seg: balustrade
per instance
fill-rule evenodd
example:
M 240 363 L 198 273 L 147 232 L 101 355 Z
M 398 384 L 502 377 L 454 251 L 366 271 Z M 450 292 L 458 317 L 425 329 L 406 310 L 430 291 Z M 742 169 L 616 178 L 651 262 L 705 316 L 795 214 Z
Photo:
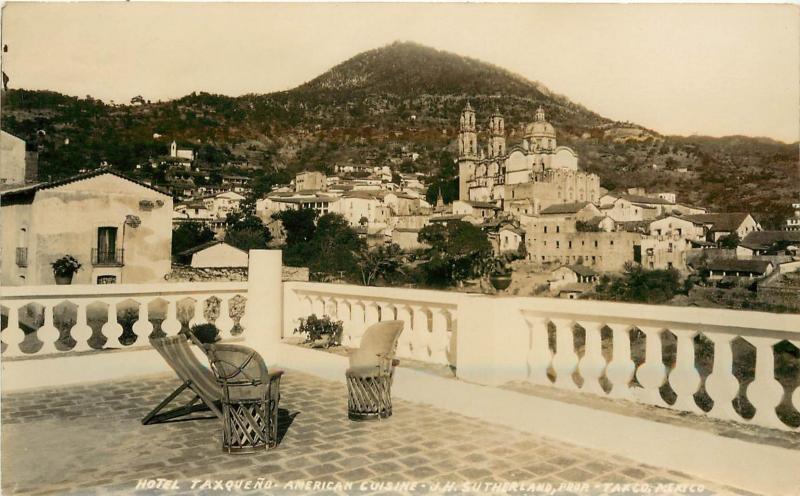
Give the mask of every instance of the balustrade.
M 724 310 L 692 309 L 691 317 L 680 313 L 679 309 L 662 307 L 591 302 L 567 302 L 530 298 L 519 298 L 519 306 L 528 330 L 519 345 L 527 348 L 526 376 L 531 383 L 569 389 L 591 394 L 639 402 L 676 410 L 785 430 L 799 430 L 777 414 L 782 401 L 790 403 L 796 411 L 800 406 L 800 386 L 784 396 L 784 387 L 776 378 L 776 345 L 784 339 L 799 348 L 800 316 Z M 755 349 L 754 380 L 743 389 L 733 370 L 746 368 L 744 362 L 735 364 L 733 344 L 739 337 Z M 698 357 L 704 353 L 713 353 L 713 367 L 705 382 L 706 397 L 696 396 L 704 382 L 698 368 Z M 585 330 L 584 355 L 578 359 L 573 342 L 573 328 L 576 323 Z M 737 398 L 753 405 L 756 414 L 748 420 L 733 407 Z M 644 352 L 631 348 L 631 331 L 639 329 L 646 339 Z M 556 351 L 552 354 L 548 346 L 548 324 L 556 326 Z M 666 348 L 662 338 L 668 331 L 678 339 L 674 350 Z M 672 405 L 663 398 L 665 384 L 676 394 Z M 714 346 L 701 344 L 696 352 L 695 339 L 703 335 Z M 602 329 L 608 327 L 612 332 L 611 342 L 603 342 Z M 612 357 L 607 364 L 602 350 L 610 344 Z M 608 392 L 600 386 L 604 375 L 612 387 Z M 584 382 L 578 387 L 572 377 L 576 370 Z M 556 373 L 552 382 L 546 374 L 550 368 Z M 674 356 L 674 366 L 668 367 L 665 362 L 669 363 Z
M 289 326 L 296 326 L 300 318 L 307 318 L 311 313 L 328 315 L 344 324 L 342 344 L 349 347 L 358 347 L 364 331 L 369 325 L 386 320 L 400 320 L 405 323 L 404 330 L 400 336 L 396 353 L 398 357 L 446 365 L 455 365 L 452 343 L 457 307 L 457 295 L 441 292 L 392 288 L 374 288 L 313 283 L 285 283 L 284 311 L 288 313 L 285 320 Z M 291 335 L 294 328 L 285 328 L 284 336 Z M 336 309 L 334 316 L 327 309 Z
M 221 331 L 222 338 L 230 337 L 232 328 L 243 319 L 241 315 L 231 316 L 231 303 L 235 297 L 246 298 L 247 286 L 241 283 L 217 283 L 185 284 L 178 283 L 155 285 L 82 285 L 3 288 L 2 311 L 8 315 L 7 325 L 0 336 L 6 345 L 2 354 L 4 358 L 93 351 L 92 344 L 105 342 L 104 348 L 121 348 L 146 345 L 154 329 L 153 320 L 158 320 L 149 307 L 156 301 L 166 301 L 165 317 L 160 326 L 162 332 L 167 335 L 177 334 L 185 325 L 193 325 L 206 322 L 205 309 L 206 302 L 213 297 L 219 300 L 219 315 L 214 322 Z M 28 318 L 29 322 L 20 323 L 20 309 L 32 303 L 42 306 L 37 315 Z M 189 322 L 182 322 L 178 317 L 181 304 L 194 305 L 194 312 Z M 135 322 L 121 323 L 120 312 L 124 305 L 136 318 Z M 99 319 L 103 325 L 94 331 L 89 324 Z M 92 308 L 98 302 L 105 305 L 105 309 Z M 134 336 L 124 339 L 127 327 Z M 73 347 L 66 349 L 70 337 L 75 343 Z M 36 340 L 42 343 L 38 350 L 33 344 Z M 69 302 L 72 306 L 63 309 L 63 302 Z M 60 339 L 62 345 L 56 346 Z

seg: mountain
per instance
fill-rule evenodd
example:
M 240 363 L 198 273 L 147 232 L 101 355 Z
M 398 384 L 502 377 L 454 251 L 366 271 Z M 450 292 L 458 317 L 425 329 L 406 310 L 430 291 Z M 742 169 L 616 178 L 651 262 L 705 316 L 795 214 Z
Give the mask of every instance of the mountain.
M 330 170 L 335 163 L 394 163 L 406 171 L 417 170 L 434 174 L 437 182 L 453 185 L 451 168 L 460 111 L 469 100 L 483 125 L 495 109 L 504 114 L 510 144 L 520 140 L 522 127 L 531 120 L 537 106 L 542 106 L 558 134 L 558 142 L 577 149 L 582 167 L 600 175 L 602 185 L 610 189 L 635 186 L 677 192 L 681 201 L 705 205 L 720 210 L 752 209 L 779 220 L 797 193 L 797 146 L 757 138 L 737 137 L 719 138 L 662 136 L 637 124 L 613 122 L 536 83 L 491 64 L 411 43 L 396 43 L 357 55 L 294 89 L 268 94 L 251 94 L 238 97 L 197 93 L 166 102 L 150 102 L 138 98 L 129 105 L 111 105 L 88 97 L 78 98 L 52 92 L 11 90 L 3 95 L 2 128 L 40 147 L 40 176 L 57 178 L 107 161 L 124 172 L 163 181 L 163 173 L 135 167 L 150 157 L 165 154 L 172 139 L 197 149 L 200 163 L 220 172 L 245 173 L 265 178 L 263 184 L 286 179 L 293 172 L 305 169 Z M 242 171 L 224 164 L 243 160 L 255 166 L 257 171 Z M 406 159 L 417 153 L 416 162 Z

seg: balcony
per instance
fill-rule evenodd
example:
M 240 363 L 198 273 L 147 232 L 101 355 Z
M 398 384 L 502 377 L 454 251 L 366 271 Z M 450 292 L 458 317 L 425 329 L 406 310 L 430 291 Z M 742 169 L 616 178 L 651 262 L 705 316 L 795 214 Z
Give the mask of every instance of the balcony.
M 16 265 L 19 267 L 28 267 L 28 247 L 16 247 Z
M 280 252 L 251 251 L 249 282 L 96 286 L 86 285 L 3 288 L 3 491 L 25 493 L 99 488 L 131 493 L 143 479 L 168 478 L 190 491 L 193 481 L 266 481 L 285 491 L 292 480 L 312 483 L 353 484 L 352 491 L 377 492 L 387 487 L 361 489 L 362 482 L 418 483 L 416 491 L 431 492 L 435 483 L 505 483 L 539 484 L 586 483 L 594 495 L 607 483 L 699 483 L 712 492 L 730 494 L 732 487 L 765 494 L 791 494 L 800 484 L 800 422 L 797 377 L 800 315 L 521 297 L 499 297 L 451 292 L 280 281 Z M 270 366 L 287 369 L 281 403 L 281 442 L 277 449 L 244 458 L 221 454 L 217 420 L 142 426 L 137 421 L 179 382 L 146 340 L 151 334 L 174 334 L 187 325 L 213 321 L 227 340 L 238 341 L 259 351 Z M 343 345 L 356 347 L 367 324 L 396 318 L 406 323 L 397 351 L 401 361 L 394 383 L 395 416 L 378 423 L 347 422 L 344 386 L 345 355 L 298 346 L 293 331 L 299 319 L 313 313 L 343 321 Z
M 108 250 L 100 250 L 96 248 L 92 248 L 92 265 L 98 267 L 122 267 L 124 264 L 124 249 Z

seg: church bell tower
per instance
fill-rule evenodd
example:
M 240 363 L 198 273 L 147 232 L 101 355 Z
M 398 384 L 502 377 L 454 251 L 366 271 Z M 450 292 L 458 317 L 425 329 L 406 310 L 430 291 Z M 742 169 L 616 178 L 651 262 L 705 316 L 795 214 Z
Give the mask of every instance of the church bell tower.
M 465 107 L 461 114 L 460 123 L 460 128 L 458 136 L 458 155 L 459 177 L 459 199 L 465 201 L 469 201 L 469 181 L 474 177 L 475 167 L 475 161 L 477 158 L 477 133 L 475 119 L 475 112 L 468 101 Z
M 492 115 L 489 122 L 490 137 L 489 152 L 490 157 L 496 157 L 504 155 L 506 151 L 506 142 L 504 128 L 504 119 L 497 108 Z

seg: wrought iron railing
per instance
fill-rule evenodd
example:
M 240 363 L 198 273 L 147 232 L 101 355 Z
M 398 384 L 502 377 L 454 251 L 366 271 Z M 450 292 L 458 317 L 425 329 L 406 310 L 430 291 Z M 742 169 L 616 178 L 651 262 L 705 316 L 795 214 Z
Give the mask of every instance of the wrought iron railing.
M 95 247 L 92 251 L 92 264 L 95 266 L 124 266 L 124 249 L 108 250 L 100 250 Z

